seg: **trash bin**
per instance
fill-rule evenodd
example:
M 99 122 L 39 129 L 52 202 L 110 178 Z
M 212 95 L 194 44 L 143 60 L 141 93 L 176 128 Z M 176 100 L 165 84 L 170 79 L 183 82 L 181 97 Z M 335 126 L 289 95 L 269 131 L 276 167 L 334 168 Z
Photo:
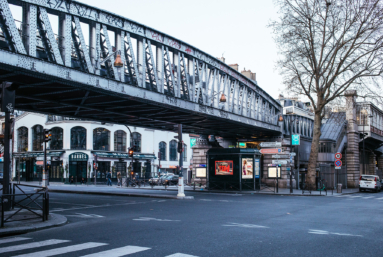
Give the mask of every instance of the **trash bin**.
M 342 184 L 338 183 L 340 184 L 337 184 L 337 193 L 342 193 Z

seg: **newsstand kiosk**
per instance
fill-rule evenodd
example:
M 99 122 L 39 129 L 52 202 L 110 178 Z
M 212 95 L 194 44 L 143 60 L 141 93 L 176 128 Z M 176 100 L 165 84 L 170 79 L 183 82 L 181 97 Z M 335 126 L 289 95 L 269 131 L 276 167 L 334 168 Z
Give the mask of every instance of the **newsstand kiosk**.
M 209 190 L 240 190 L 238 191 L 247 190 L 255 190 L 259 189 L 261 168 L 261 154 L 258 149 L 231 148 L 227 149 L 221 148 L 214 148 L 207 151 L 207 172 L 208 182 L 207 186 Z

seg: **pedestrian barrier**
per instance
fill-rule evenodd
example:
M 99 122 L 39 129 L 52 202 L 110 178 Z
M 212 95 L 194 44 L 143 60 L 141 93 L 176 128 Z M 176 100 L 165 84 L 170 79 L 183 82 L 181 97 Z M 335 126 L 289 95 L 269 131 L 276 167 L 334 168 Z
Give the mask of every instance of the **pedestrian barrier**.
M 4 227 L 4 223 L 7 222 L 20 221 L 33 219 L 40 218 L 44 221 L 48 220 L 49 212 L 49 194 L 46 188 L 36 186 L 19 184 L 11 184 L 10 193 L 1 195 L 1 227 Z M 31 217 L 25 218 L 18 218 L 15 216 L 23 210 L 28 211 L 28 214 L 32 214 Z M 37 188 L 36 193 L 26 193 L 26 191 L 23 187 L 28 187 Z M 5 217 L 5 210 L 7 209 L 16 210 Z M 20 191 L 22 193 L 16 193 L 16 191 Z M 29 215 L 23 215 L 24 217 Z

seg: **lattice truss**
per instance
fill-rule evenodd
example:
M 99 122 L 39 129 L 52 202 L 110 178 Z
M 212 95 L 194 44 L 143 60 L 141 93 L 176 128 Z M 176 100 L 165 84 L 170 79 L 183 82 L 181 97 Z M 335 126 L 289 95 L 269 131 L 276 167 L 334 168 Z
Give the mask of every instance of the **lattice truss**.
M 14 52 L 39 58 L 50 62 L 104 77 L 165 95 L 197 103 L 204 106 L 216 108 L 272 124 L 277 124 L 279 109 L 267 99 L 254 87 L 250 87 L 242 83 L 238 76 L 232 76 L 231 72 L 223 70 L 190 54 L 186 54 L 178 49 L 122 29 L 117 29 L 108 25 L 84 17 L 80 17 L 63 12 L 32 4 L 23 1 L 22 7 L 23 13 L 22 27 L 18 28 L 10 10 L 7 0 L 0 0 L 0 35 L 7 44 L 7 50 Z M 48 13 L 58 16 L 59 26 L 57 35 L 55 35 Z M 119 69 L 114 67 L 115 55 L 116 50 L 120 52 L 123 63 L 123 67 Z M 89 40 L 85 40 L 82 23 L 89 27 Z M 114 33 L 114 46 L 110 36 L 110 32 Z M 226 97 L 226 101 L 220 101 L 222 95 Z

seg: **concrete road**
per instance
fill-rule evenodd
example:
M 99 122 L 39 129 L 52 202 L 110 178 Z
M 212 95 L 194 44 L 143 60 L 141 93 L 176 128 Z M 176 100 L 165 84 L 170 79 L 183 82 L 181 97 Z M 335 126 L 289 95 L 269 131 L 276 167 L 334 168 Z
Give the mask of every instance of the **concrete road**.
M 27 256 L 31 257 L 54 256 L 99 256 L 116 257 L 120 256 L 145 257 L 170 257 L 217 256 L 221 257 L 258 256 L 381 256 L 383 251 L 383 193 L 360 193 L 351 195 L 320 197 L 294 196 L 212 194 L 194 193 L 195 200 L 181 200 L 89 195 L 50 193 L 50 212 L 64 214 L 70 223 L 65 226 L 8 238 L 0 238 L 0 256 Z

